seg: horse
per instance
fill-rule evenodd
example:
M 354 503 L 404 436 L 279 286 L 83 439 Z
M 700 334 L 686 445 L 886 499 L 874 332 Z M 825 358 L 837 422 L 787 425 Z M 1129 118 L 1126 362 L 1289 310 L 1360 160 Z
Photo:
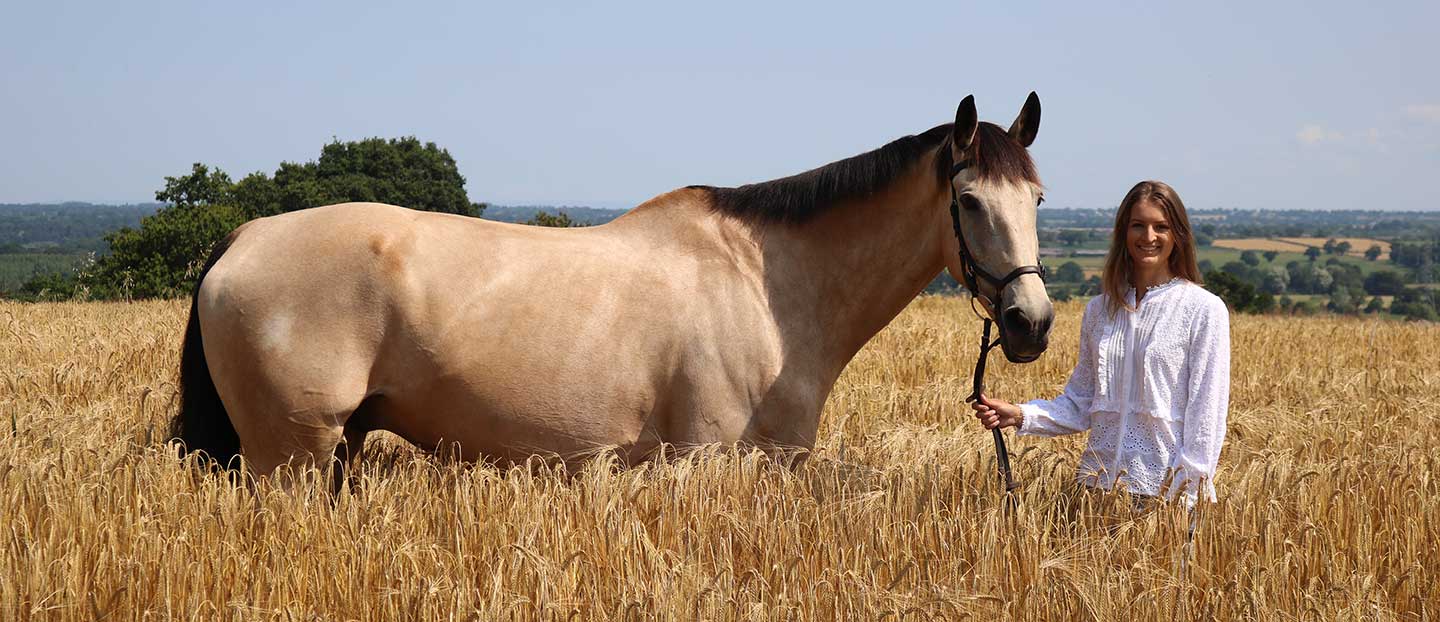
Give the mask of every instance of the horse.
M 688 186 L 659 195 L 604 225 L 564 229 L 534 227 L 372 203 L 351 203 L 312 208 L 249 221 L 225 236 L 206 261 L 194 292 L 181 353 L 180 406 L 170 428 L 183 453 L 197 452 L 226 468 L 238 454 L 253 477 L 265 478 L 282 466 L 332 468 L 337 489 L 371 431 L 384 429 L 427 451 L 452 453 L 464 460 L 516 464 L 537 455 L 568 462 L 610 450 L 627 466 L 650 459 L 663 449 L 719 444 L 806 451 L 815 443 L 822 408 L 838 377 L 854 355 L 945 268 L 958 279 L 967 267 L 999 275 L 1038 261 L 1036 209 L 1044 191 L 1027 150 L 1037 136 L 1041 106 L 1033 91 L 1008 130 L 977 119 L 973 95 L 960 102 L 954 121 L 795 176 L 736 187 Z M 1053 310 L 1041 276 L 1032 272 L 1004 282 L 980 283 L 974 295 L 1001 328 L 1001 349 L 1012 362 L 1031 362 L 1046 349 Z

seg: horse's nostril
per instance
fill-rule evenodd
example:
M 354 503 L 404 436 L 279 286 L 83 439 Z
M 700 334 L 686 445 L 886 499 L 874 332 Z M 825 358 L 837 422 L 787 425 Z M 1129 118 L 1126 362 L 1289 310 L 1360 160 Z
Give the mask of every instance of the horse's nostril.
M 1031 332 L 1032 326 L 1028 317 L 1022 309 L 1018 307 L 1010 307 L 1003 312 L 1003 318 L 1006 324 L 1013 329 L 1021 330 L 1027 333 Z

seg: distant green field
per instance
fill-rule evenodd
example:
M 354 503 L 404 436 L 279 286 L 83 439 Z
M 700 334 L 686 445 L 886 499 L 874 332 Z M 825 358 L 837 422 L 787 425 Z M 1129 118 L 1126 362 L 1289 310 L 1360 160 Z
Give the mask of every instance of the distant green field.
M 1210 260 L 1216 270 L 1230 262 L 1238 262 L 1243 251 L 1232 249 L 1209 247 L 1202 247 L 1199 251 L 1198 261 Z M 1074 261 L 1086 271 L 1087 276 L 1097 274 L 1103 269 L 1104 256 L 1081 256 L 1079 257 L 1056 257 L 1046 258 L 1046 262 L 1052 269 L 1068 261 Z M 1391 263 L 1380 261 L 1370 261 L 1363 258 L 1348 256 L 1339 258 L 1342 262 L 1357 266 L 1365 276 L 1379 270 L 1399 270 Z M 1290 261 L 1309 262 L 1308 257 L 1300 253 L 1287 253 L 1283 252 L 1278 254 L 1273 262 L 1266 262 L 1262 254 L 1259 268 L 1266 268 L 1272 266 L 1283 267 Z M 1322 255 L 1316 262 L 1324 265 L 1332 255 Z
M 88 258 L 88 253 L 60 254 L 32 253 L 17 253 L 15 254 L 0 254 L 0 292 L 13 291 L 32 277 L 40 274 L 64 272 L 73 269 Z

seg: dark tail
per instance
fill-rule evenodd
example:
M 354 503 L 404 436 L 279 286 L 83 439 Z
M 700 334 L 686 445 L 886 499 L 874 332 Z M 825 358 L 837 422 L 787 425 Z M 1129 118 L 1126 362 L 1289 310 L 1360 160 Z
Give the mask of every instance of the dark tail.
M 183 342 L 180 369 L 180 387 L 181 409 L 171 423 L 170 437 L 182 443 L 181 456 L 201 451 L 214 465 L 226 468 L 234 467 L 233 460 L 240 452 L 240 441 L 221 401 L 210 373 L 204 350 L 198 308 L 198 298 L 200 287 L 209 271 L 229 247 L 239 230 L 237 229 L 221 241 L 212 252 L 201 272 L 193 293 L 189 319 Z

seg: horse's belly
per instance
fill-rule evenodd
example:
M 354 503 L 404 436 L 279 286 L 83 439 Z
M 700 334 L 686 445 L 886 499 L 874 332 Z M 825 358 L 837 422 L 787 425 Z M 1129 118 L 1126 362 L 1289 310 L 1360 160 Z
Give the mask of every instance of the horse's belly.
M 405 390 L 384 393 L 378 426 L 391 430 L 423 447 L 457 449 L 467 459 L 521 460 L 533 454 L 577 458 L 615 447 L 624 452 L 643 451 L 659 442 L 661 431 L 654 428 L 652 418 L 656 413 L 653 390 L 640 384 L 628 387 L 598 386 L 576 378 L 550 377 L 515 371 L 487 371 L 441 375 L 428 383 Z
M 408 317 L 392 345 L 406 364 L 389 366 L 382 356 L 375 374 L 377 387 L 396 414 L 387 423 L 421 446 L 455 442 L 466 457 L 522 459 L 533 454 L 580 455 L 611 447 L 642 448 L 659 442 L 664 436 L 662 397 L 674 383 L 674 351 L 681 336 L 657 310 L 658 303 L 643 304 L 625 297 L 625 292 L 509 291 L 505 286 L 480 286 L 485 293 L 470 300 L 429 304 L 427 314 Z

